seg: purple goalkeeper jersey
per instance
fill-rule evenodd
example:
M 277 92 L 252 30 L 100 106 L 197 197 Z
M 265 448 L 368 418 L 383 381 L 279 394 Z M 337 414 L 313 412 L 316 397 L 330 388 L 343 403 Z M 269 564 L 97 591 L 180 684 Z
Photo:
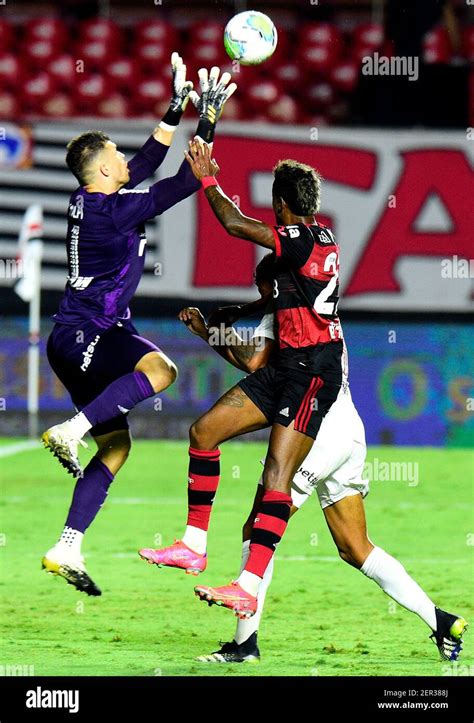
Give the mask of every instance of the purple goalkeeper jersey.
M 91 323 L 102 329 L 108 329 L 116 323 L 130 318 L 129 304 L 138 286 L 144 267 L 146 239 L 145 222 L 188 197 L 200 187 L 200 183 L 195 179 L 187 162 L 183 161 L 176 175 L 158 182 L 143 190 L 135 190 L 136 186 L 155 172 L 165 158 L 168 147 L 158 142 L 151 136 L 128 164 L 130 179 L 126 186 L 114 193 L 108 194 L 97 192 L 89 193 L 81 186 L 71 196 L 69 205 L 67 238 L 68 276 L 65 292 L 57 314 L 53 318 L 57 323 L 71 325 Z

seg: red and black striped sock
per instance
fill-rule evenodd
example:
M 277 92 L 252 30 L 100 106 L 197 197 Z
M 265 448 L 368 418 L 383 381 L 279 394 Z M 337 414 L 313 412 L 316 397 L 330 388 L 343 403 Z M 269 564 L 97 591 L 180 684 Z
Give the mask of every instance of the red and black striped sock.
M 189 447 L 189 453 L 190 457 L 188 479 L 188 516 L 187 525 L 207 531 L 213 502 L 220 478 L 220 450 L 199 450 Z
M 292 503 L 291 495 L 277 491 L 268 491 L 263 495 L 261 506 L 255 519 L 250 541 L 250 554 L 244 569 L 262 578 L 269 563 L 275 551 L 276 546 L 280 541 L 287 527 Z

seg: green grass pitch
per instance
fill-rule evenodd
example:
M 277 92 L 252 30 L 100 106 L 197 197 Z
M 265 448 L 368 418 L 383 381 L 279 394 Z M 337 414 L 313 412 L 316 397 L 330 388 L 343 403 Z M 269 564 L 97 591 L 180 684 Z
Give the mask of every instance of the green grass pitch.
M 464 653 L 455 667 L 439 661 L 427 627 L 419 618 L 396 605 L 372 582 L 338 558 L 316 498 L 310 500 L 292 521 L 277 554 L 274 580 L 270 588 L 260 632 L 261 663 L 257 665 L 208 665 L 196 662 L 194 657 L 217 649 L 219 640 L 232 639 L 236 619 L 229 611 L 204 605 L 192 593 L 197 579 L 176 570 L 155 568 L 137 557 L 138 547 L 167 544 L 182 533 L 186 512 L 187 446 L 184 442 L 136 441 L 127 464 L 114 482 L 107 501 L 85 538 L 84 550 L 89 571 L 104 592 L 101 598 L 90 598 L 39 569 L 41 556 L 55 541 L 62 528 L 72 492 L 72 479 L 45 450 L 37 448 L 6 455 L 5 450 L 20 440 L 0 440 L 0 538 L 2 621 L 0 662 L 4 665 L 34 666 L 34 675 L 128 675 L 132 676 L 177 675 L 283 675 L 287 676 L 390 675 L 420 676 L 474 674 L 474 636 L 467 634 Z M 472 501 L 473 451 L 382 447 L 370 449 L 368 460 L 418 462 L 420 482 L 415 486 L 405 482 L 373 482 L 366 506 L 371 539 L 398 558 L 439 606 L 474 620 L 472 558 L 474 540 Z M 258 460 L 265 448 L 261 443 L 241 442 L 222 446 L 222 479 L 214 509 L 209 541 L 209 566 L 198 582 L 221 585 L 238 575 L 241 527 L 247 515 L 261 468 Z

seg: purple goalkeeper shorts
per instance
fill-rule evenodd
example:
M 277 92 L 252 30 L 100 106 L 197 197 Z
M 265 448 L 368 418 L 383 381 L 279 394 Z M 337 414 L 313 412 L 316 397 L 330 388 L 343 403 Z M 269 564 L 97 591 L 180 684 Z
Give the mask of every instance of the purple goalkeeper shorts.
M 80 330 L 75 326 L 55 324 L 47 343 L 47 354 L 50 365 L 57 376 L 69 392 L 73 403 L 79 411 L 93 400 L 112 382 L 124 375 L 133 372 L 137 363 L 147 353 L 160 350 L 156 345 L 141 336 L 131 322 L 123 322 L 105 331 L 89 324 Z M 105 422 L 97 425 L 91 429 L 92 436 L 99 436 L 116 430 L 129 429 L 127 415 L 121 414 Z

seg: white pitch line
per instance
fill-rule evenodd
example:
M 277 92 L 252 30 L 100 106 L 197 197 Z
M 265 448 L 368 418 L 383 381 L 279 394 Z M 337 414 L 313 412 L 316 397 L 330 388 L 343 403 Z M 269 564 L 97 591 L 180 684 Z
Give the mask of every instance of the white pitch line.
M 39 441 L 28 440 L 23 442 L 16 443 L 0 447 L 0 457 L 7 457 L 12 456 L 19 453 L 36 448 L 41 450 L 41 446 Z

